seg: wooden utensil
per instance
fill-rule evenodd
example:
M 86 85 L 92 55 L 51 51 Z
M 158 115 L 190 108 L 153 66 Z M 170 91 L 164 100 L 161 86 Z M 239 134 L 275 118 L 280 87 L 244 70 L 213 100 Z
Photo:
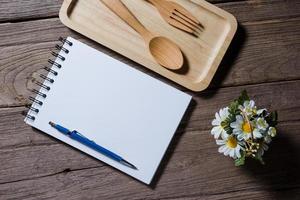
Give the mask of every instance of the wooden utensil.
M 167 25 L 158 14 L 152 5 L 141 0 L 122 0 L 127 5 L 136 16 L 143 16 L 143 23 L 154 32 L 167 34 L 169 38 L 177 43 L 184 54 L 184 60 L 186 63 L 186 67 L 183 66 L 179 71 L 168 70 L 154 61 L 152 55 L 148 52 L 144 42 L 139 34 L 135 34 L 130 28 L 99 0 L 64 0 L 59 15 L 63 24 L 85 36 L 141 65 L 150 70 L 172 81 L 193 91 L 202 91 L 207 88 L 214 76 L 230 44 L 237 29 L 237 22 L 234 16 L 227 12 L 204 0 L 171 0 L 190 10 L 188 11 L 197 10 L 201 15 L 201 22 L 205 27 L 205 31 L 201 32 L 201 39 L 196 39 L 187 34 L 181 33 L 176 29 L 172 27 L 163 27 Z
M 154 58 L 160 65 L 169 69 L 176 70 L 182 67 L 184 61 L 182 53 L 179 47 L 173 42 L 169 39 L 160 36 L 156 37 L 141 24 L 138 20 L 123 3 L 119 0 L 102 0 L 103 3 L 122 19 L 130 26 L 140 34 L 144 39 L 149 48 L 149 50 Z
M 192 14 L 183 7 L 177 3 L 164 0 L 146 0 L 153 4 L 158 10 L 163 19 L 171 25 L 177 28 L 194 35 L 197 36 L 199 33 L 199 31 L 203 31 L 204 27 L 203 26 Z

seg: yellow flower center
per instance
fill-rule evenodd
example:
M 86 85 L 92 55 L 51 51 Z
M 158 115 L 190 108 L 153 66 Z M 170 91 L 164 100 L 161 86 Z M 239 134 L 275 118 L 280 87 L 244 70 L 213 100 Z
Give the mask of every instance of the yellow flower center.
M 251 132 L 251 127 L 250 123 L 246 122 L 244 122 L 242 126 L 243 133 L 244 132 L 248 134 L 252 133 Z
M 236 148 L 237 144 L 237 141 L 234 137 L 230 136 L 229 135 L 228 141 L 227 139 L 226 145 L 231 148 Z

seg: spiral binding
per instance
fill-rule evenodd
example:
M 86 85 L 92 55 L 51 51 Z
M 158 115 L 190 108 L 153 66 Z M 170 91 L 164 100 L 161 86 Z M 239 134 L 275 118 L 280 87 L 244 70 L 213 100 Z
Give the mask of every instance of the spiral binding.
M 33 107 L 33 104 L 38 106 L 42 106 L 44 102 L 39 99 L 41 98 L 37 99 L 38 96 L 44 99 L 47 98 L 47 94 L 44 93 L 33 88 L 32 93 L 36 94 L 35 98 L 31 96 L 28 99 L 34 103 L 30 105 L 25 106 L 31 111 L 36 114 L 40 112 L 39 108 L 37 108 Z M 45 84 L 47 83 L 47 82 L 52 84 L 55 80 L 46 76 L 42 74 L 40 74 L 40 78 L 44 79 L 44 83 L 42 83 L 38 81 L 33 82 L 42 88 L 46 91 L 50 91 L 51 87 Z M 59 40 L 62 44 L 60 46 L 59 44 L 55 45 L 55 48 L 60 51 L 64 52 L 66 54 L 70 53 L 69 49 L 65 48 L 63 44 L 67 44 L 69 47 L 74 46 L 72 42 L 64 38 L 60 37 Z M 48 61 L 50 64 L 58 69 L 62 69 L 62 64 L 59 63 L 50 59 Z M 66 60 L 66 57 L 63 56 L 53 51 L 51 53 L 54 57 L 59 59 L 62 62 Z M 44 69 L 45 70 L 50 73 L 57 77 L 58 73 L 58 72 L 50 67 L 45 66 Z M 31 114 L 25 113 L 25 117 L 33 121 L 37 118 Z

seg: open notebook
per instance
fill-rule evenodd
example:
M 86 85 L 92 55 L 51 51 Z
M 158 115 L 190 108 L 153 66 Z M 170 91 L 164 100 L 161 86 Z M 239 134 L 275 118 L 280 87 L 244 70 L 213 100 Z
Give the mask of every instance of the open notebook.
M 63 47 L 55 61 L 44 83 L 45 88 L 41 88 L 39 92 L 46 94 L 46 99 L 41 95 L 37 95 L 30 111 L 25 119 L 26 123 L 86 153 L 128 174 L 145 183 L 150 184 L 154 174 L 184 114 L 191 99 L 190 96 L 157 80 L 74 39 L 70 37 L 64 42 Z M 138 167 L 137 171 L 119 163 L 58 132 L 49 125 L 49 121 L 61 124 L 70 129 L 76 130 L 91 140 L 121 156 Z M 55 80 L 52 84 L 49 79 Z M 72 42 L 72 47 L 67 43 Z M 65 53 L 67 48 L 70 53 Z M 51 90 L 47 90 L 48 85 Z M 54 71 L 58 72 L 56 76 Z

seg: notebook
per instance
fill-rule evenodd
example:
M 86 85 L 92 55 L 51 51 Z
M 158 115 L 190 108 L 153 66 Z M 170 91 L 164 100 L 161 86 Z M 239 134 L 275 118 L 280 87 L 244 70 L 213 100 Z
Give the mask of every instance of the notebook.
M 59 48 L 60 50 L 52 67 L 47 69 L 49 72 L 40 90 L 36 96 L 25 120 L 26 123 L 80 150 L 149 185 L 182 118 L 191 100 L 190 96 L 129 66 L 102 53 L 72 38 L 68 37 Z M 91 140 L 119 155 L 135 165 L 139 170 L 132 169 L 119 163 L 60 133 L 49 125 L 49 121 L 61 124 L 72 130 L 76 130 Z

